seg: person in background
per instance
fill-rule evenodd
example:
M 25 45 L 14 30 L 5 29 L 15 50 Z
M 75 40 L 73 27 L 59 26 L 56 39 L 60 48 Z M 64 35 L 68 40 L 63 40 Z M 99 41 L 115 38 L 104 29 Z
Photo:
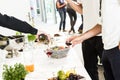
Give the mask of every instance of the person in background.
M 80 34 L 83 32 L 83 14 L 81 14 L 82 23 L 79 28 L 78 31 Z
M 67 12 L 69 16 L 70 20 L 70 23 L 71 27 L 69 31 L 69 35 L 73 30 L 73 33 L 75 33 L 74 25 L 75 25 L 77 18 L 76 10 L 75 12 L 74 9 L 73 10 L 69 4 L 67 4 Z M 74 0 L 72 1 L 76 1 L 78 0 Z
M 98 71 L 98 56 L 99 56 L 101 60 L 103 49 L 103 45 L 101 35 L 97 35 L 95 36 L 83 41 L 82 44 L 82 48 L 84 63 L 84 65 L 86 69 L 92 80 L 99 80 Z M 83 29 L 83 33 L 94 27 L 99 25 L 99 0 L 82 0 L 78 2 L 80 3 L 76 2 L 78 3 L 71 1 L 73 0 L 66 0 L 69 5 L 76 11 L 81 14 L 83 14 L 83 19 L 84 17 L 83 24 L 84 22 Z M 77 43 L 77 42 L 75 43 L 74 40 L 76 40 L 80 35 L 78 36 L 76 38 L 76 36 L 69 39 L 67 40 L 71 40 L 69 41 L 73 43 L 71 44 L 78 44 Z M 81 41 L 80 39 L 79 43 Z M 81 35 L 83 35 L 82 33 Z
M 65 9 L 66 5 L 66 2 L 65 4 L 64 0 L 57 0 L 56 2 L 56 6 L 57 10 L 59 13 L 61 20 L 60 19 L 59 31 L 61 31 L 63 25 L 63 32 L 66 32 L 65 28 L 66 24 L 66 7 Z
M 18 19 L 12 16 L 9 16 L 5 14 L 1 14 L 0 12 L 0 26 L 3 27 L 7 28 L 21 32 L 25 33 L 29 33 L 37 36 L 35 37 L 38 38 L 40 34 L 44 34 L 48 36 L 49 37 L 45 32 L 37 29 L 31 26 L 31 25 L 24 21 Z
M 102 58 L 102 62 L 104 70 L 105 76 L 105 80 L 120 80 L 120 52 L 120 24 L 120 0 L 102 0 L 102 13 L 101 24 L 102 25 L 98 24 L 94 27 L 93 28 L 88 30 L 84 33 L 82 35 L 76 36 L 73 37 L 73 35 L 71 38 L 67 39 L 68 43 L 70 41 L 73 45 L 83 42 L 86 40 L 99 34 L 102 33 L 102 39 L 104 46 L 104 48 Z M 97 0 L 93 0 L 95 1 Z

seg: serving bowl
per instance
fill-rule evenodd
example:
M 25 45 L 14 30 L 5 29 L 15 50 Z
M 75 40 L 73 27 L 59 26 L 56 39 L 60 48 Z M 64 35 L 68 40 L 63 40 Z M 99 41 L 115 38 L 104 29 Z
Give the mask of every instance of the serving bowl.
M 59 46 L 53 46 L 55 47 L 51 47 L 49 50 L 48 48 L 46 53 L 48 56 L 50 52 L 51 53 L 50 56 L 52 58 L 58 58 L 56 59 L 61 58 L 62 58 L 66 57 L 69 51 L 69 47 L 65 47 L 61 46 L 63 47 Z

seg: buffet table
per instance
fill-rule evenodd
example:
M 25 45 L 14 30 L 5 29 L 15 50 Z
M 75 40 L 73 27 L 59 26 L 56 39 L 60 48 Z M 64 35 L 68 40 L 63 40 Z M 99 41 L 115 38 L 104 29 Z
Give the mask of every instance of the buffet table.
M 75 49 L 77 48 L 71 48 L 68 53 L 66 57 L 59 59 L 49 58 L 51 57 L 47 58 L 49 57 L 47 56 L 42 48 L 43 47 L 37 47 L 32 50 L 29 50 L 33 53 L 32 57 L 33 56 L 32 60 L 34 64 L 35 68 L 34 72 L 30 72 L 26 77 L 25 80 L 48 80 L 48 78 L 55 76 L 56 76 L 58 71 L 62 69 L 62 70 L 66 71 L 70 69 L 74 69 L 73 68 L 76 70 L 77 74 L 81 74 L 80 75 L 85 77 L 85 80 L 91 80 L 91 79 L 85 69 L 83 65 L 83 61 L 81 60 L 82 56 L 81 58 L 79 54 L 79 57 L 78 54 L 77 54 Z M 8 59 L 2 60 L 4 61 L 0 63 L 0 80 L 2 80 L 2 65 L 5 64 L 12 65 L 16 63 L 20 63 L 19 62 L 24 64 L 24 56 L 25 52 L 21 52 L 18 57 L 10 58 L 12 59 Z

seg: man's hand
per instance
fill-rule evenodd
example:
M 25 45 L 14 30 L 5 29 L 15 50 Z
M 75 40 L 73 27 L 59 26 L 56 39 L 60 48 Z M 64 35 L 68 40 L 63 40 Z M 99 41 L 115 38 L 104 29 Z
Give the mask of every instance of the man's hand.
M 66 42 L 69 43 L 70 42 L 78 36 L 72 36 L 68 38 L 67 38 Z
M 69 37 L 66 41 L 66 43 L 71 43 L 73 47 L 74 45 L 75 47 L 75 45 L 83 42 L 82 36 L 73 36 Z

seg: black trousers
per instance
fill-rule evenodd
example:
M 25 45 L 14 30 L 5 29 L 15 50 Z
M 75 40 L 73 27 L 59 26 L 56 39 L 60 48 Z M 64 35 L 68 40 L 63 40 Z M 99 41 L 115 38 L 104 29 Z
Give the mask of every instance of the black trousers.
M 75 25 L 77 18 L 76 10 L 75 12 L 73 9 L 69 8 L 67 8 L 67 12 L 70 18 L 70 23 L 71 27 L 70 31 L 73 31 L 75 33 L 74 25 Z
M 120 80 L 120 51 L 118 47 L 118 46 L 112 49 L 106 50 L 104 50 L 102 60 L 105 74 L 105 80 Z
M 84 61 L 84 65 L 88 73 L 92 79 L 93 80 L 99 80 L 98 73 L 98 66 L 97 68 L 98 62 L 98 56 L 99 56 L 101 60 L 103 49 L 103 45 L 101 36 L 96 36 L 94 37 L 93 37 L 87 40 L 82 43 L 82 48 Z
M 83 15 L 81 15 L 82 20 L 82 24 L 80 26 L 78 30 L 83 30 Z

